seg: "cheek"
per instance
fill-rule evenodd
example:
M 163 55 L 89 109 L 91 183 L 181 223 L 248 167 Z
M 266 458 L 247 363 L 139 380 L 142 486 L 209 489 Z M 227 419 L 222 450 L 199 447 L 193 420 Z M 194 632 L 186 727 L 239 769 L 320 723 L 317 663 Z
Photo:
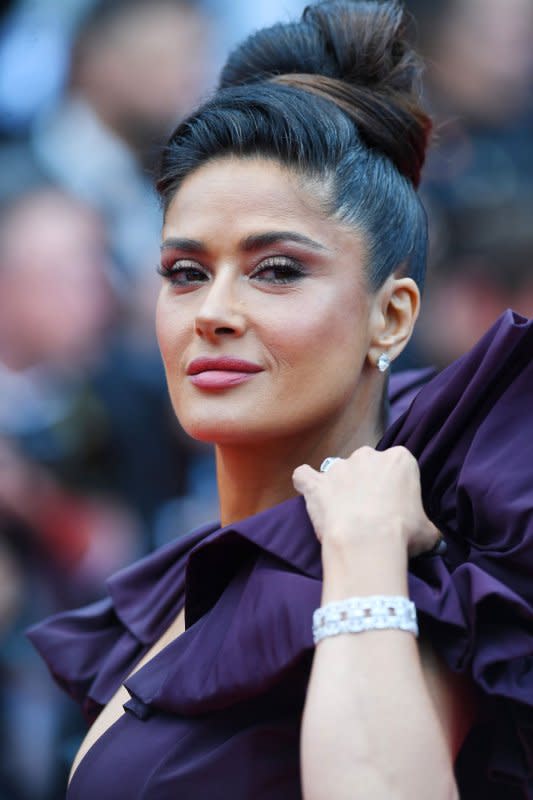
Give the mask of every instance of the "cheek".
M 294 372 L 311 371 L 320 373 L 328 368 L 348 362 L 355 367 L 355 360 L 366 355 L 368 319 L 368 305 L 353 289 L 350 293 L 326 292 L 302 298 L 302 302 L 289 309 L 276 320 L 276 324 L 264 327 L 263 339 L 276 361 L 291 367 Z
M 186 334 L 190 327 L 187 323 L 185 315 L 179 314 L 165 296 L 165 291 L 163 287 L 158 299 L 156 309 L 156 334 L 162 358 L 169 377 L 176 372 L 176 368 L 185 345 Z

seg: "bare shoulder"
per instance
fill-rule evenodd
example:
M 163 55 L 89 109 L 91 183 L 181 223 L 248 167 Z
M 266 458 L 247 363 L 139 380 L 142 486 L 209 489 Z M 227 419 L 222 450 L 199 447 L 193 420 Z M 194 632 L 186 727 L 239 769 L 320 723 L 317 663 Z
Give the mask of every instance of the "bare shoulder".
M 478 708 L 477 692 L 472 682 L 467 678 L 452 672 L 435 650 L 430 641 L 421 639 L 419 644 L 419 648 L 423 672 L 428 690 L 442 727 L 453 759 L 455 759 L 464 740 L 475 720 Z

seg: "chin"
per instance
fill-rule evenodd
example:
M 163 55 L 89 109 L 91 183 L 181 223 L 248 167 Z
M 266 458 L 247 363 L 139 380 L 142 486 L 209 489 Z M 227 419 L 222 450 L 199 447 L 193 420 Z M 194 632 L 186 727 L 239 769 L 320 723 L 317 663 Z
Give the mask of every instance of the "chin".
M 216 419 L 212 417 L 208 419 L 204 418 L 199 419 L 183 418 L 177 418 L 185 432 L 195 440 L 216 445 L 229 445 L 238 446 L 258 444 L 266 440 L 274 438 L 276 434 L 271 428 L 267 430 L 257 425 L 257 417 L 253 421 L 247 420 L 243 416 L 227 418 L 220 417 Z
M 180 418 L 178 415 L 178 420 L 186 433 L 194 439 L 200 441 L 213 444 L 245 443 L 250 438 L 250 432 L 242 420 L 230 419 L 226 420 L 222 419 L 204 418 L 200 419 Z

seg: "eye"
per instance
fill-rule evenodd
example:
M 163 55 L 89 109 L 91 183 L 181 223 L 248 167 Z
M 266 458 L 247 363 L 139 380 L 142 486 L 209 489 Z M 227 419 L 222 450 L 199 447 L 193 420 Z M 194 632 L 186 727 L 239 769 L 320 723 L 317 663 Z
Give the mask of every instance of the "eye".
M 283 257 L 272 257 L 266 259 L 260 263 L 250 275 L 250 278 L 262 282 L 279 285 L 286 285 L 295 283 L 306 275 L 302 265 L 291 259 Z
M 160 265 L 157 268 L 157 272 L 174 287 L 193 287 L 201 283 L 208 281 L 209 277 L 205 270 L 196 262 L 183 259 L 185 260 L 176 261 L 168 266 Z

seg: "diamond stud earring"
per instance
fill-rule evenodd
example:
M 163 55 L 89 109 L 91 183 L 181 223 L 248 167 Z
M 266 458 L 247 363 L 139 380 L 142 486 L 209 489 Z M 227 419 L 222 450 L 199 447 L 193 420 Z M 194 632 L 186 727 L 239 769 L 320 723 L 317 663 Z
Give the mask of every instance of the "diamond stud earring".
M 390 366 L 390 359 L 387 354 L 383 352 L 379 357 L 376 365 L 379 371 L 383 373 L 387 371 Z

